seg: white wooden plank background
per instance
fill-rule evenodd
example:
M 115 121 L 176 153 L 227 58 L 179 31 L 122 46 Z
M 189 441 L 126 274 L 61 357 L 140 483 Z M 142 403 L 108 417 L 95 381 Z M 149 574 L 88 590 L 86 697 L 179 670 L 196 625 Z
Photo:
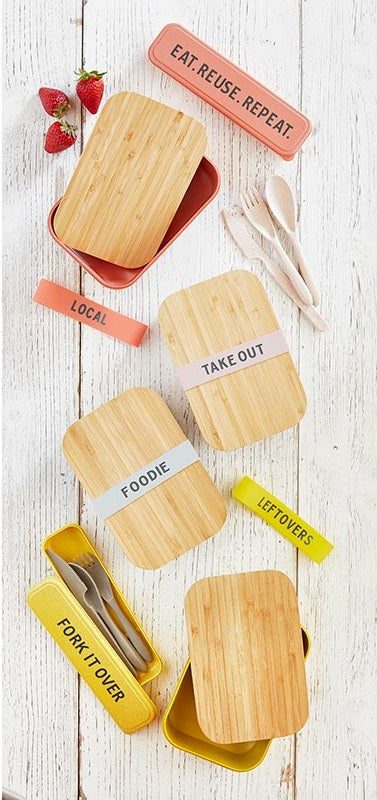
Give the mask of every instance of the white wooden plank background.
M 4 526 L 4 784 L 29 800 L 241 800 L 373 800 L 376 796 L 376 537 L 374 521 L 376 479 L 375 368 L 376 332 L 376 162 L 373 152 L 376 124 L 375 3 L 371 0 L 239 0 L 235 3 L 128 0 L 66 0 L 61 4 L 39 0 L 8 1 L 6 9 L 5 150 L 7 185 L 5 225 L 4 379 L 5 461 Z M 182 601 L 189 586 L 204 575 L 263 568 L 280 568 L 296 582 L 302 620 L 314 640 L 307 667 L 312 713 L 300 735 L 274 742 L 264 763 L 256 770 L 241 776 L 175 750 L 164 740 L 159 721 L 129 738 L 118 730 L 25 605 L 25 591 L 48 573 L 39 545 L 45 535 L 68 521 L 79 521 L 94 540 L 157 645 L 166 666 L 150 691 L 162 715 L 188 653 Z M 302 239 L 322 289 L 322 311 L 331 323 L 327 334 L 316 334 L 256 262 L 251 267 L 261 277 L 289 342 L 308 396 L 308 410 L 300 426 L 238 453 L 217 453 L 206 446 L 183 397 L 156 322 L 159 304 L 170 292 L 236 266 L 249 267 L 224 230 L 218 214 L 223 207 L 232 208 L 248 179 L 262 188 L 266 177 L 275 171 L 288 177 L 298 193 Z M 82 63 L 89 68 L 107 68 L 106 95 L 124 89 L 137 90 L 201 118 L 209 135 L 208 154 L 220 169 L 223 184 L 218 197 L 138 284 L 122 293 L 104 290 L 49 239 L 46 222 L 49 208 L 62 193 L 80 152 L 79 144 L 59 156 L 47 156 L 41 147 L 48 122 L 35 95 L 40 85 L 56 85 L 74 94 L 74 69 Z M 214 538 L 157 572 L 144 572 L 131 565 L 88 505 L 61 453 L 61 437 L 69 423 L 124 390 L 141 384 L 160 390 L 225 496 L 244 473 L 250 474 L 300 512 L 335 543 L 334 554 L 319 568 L 232 500 L 224 529 Z M 312 117 L 315 130 L 298 157 L 287 164 L 147 62 L 147 47 L 168 21 L 178 21 Z M 47 277 L 150 324 L 150 332 L 138 351 L 34 305 L 30 300 L 40 278 Z M 95 120 L 83 114 L 83 143 Z M 74 104 L 74 118 L 81 123 L 80 105 Z

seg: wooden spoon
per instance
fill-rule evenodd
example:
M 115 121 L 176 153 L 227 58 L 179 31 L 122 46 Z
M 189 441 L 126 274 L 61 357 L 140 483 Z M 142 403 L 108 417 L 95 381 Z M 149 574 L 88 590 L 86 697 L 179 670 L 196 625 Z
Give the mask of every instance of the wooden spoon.
M 311 293 L 314 306 L 318 305 L 319 299 L 319 291 L 310 273 L 303 255 L 297 229 L 297 212 L 295 199 L 291 187 L 284 178 L 278 175 L 273 175 L 267 181 L 265 190 L 269 207 L 279 223 L 286 232 L 295 249 L 296 256 L 299 266 L 299 270 L 305 282 Z

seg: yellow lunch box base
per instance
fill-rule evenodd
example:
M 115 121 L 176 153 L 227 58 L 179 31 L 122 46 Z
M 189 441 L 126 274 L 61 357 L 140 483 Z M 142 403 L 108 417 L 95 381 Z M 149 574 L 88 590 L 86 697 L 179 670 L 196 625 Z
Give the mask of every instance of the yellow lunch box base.
M 146 642 L 153 654 L 153 659 L 149 662 L 147 671 L 135 678 L 73 595 L 60 577 L 49 577 L 32 588 L 27 595 L 27 602 L 32 610 L 112 717 L 115 722 L 125 733 L 130 734 L 150 723 L 156 715 L 157 708 L 142 686 L 159 674 L 162 668 L 162 662 L 155 649 L 85 533 L 79 525 L 71 524 L 65 526 L 49 536 L 43 543 L 42 547 L 47 557 L 46 549 L 50 549 L 67 561 L 73 561 L 86 552 L 91 551 L 100 561 L 110 580 L 116 598 L 123 611 Z
M 189 658 L 185 665 L 173 695 L 162 719 L 163 732 L 170 744 L 179 749 L 228 769 L 239 772 L 245 772 L 254 769 L 263 762 L 273 739 L 233 744 L 219 744 L 206 737 L 199 725 L 196 712 L 190 662 Z M 310 640 L 306 631 L 302 626 L 302 634 L 304 654 L 306 659 L 310 648 Z

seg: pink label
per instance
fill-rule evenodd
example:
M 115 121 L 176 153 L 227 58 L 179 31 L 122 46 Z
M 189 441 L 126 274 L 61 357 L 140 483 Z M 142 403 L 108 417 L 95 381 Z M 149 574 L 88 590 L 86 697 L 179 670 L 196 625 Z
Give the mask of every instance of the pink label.
M 291 160 L 310 132 L 311 126 L 309 119 L 256 80 L 181 26 L 176 24 L 168 24 L 160 33 L 149 49 L 149 57 L 152 62 L 242 127 L 287 160 Z
M 206 356 L 199 360 L 182 366 L 178 368 L 178 373 L 182 386 L 185 391 L 194 387 L 220 378 L 227 374 L 242 370 L 290 351 L 282 330 L 278 330 L 247 342 L 236 345 L 224 351 Z

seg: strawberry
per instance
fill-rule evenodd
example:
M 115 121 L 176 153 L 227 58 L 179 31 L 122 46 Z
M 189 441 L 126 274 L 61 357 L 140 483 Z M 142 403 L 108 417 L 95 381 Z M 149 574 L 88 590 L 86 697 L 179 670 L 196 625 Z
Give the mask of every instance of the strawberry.
M 76 93 L 83 104 L 91 114 L 97 113 L 104 91 L 104 84 L 101 77 L 107 73 L 100 73 L 96 70 L 89 72 L 82 69 L 79 69 L 74 73 L 79 76 L 76 88 Z
M 70 107 L 69 100 L 66 94 L 62 91 L 57 89 L 43 87 L 40 88 L 38 93 L 44 109 L 50 116 L 54 116 L 60 119 Z
M 55 153 L 60 152 L 68 148 L 74 144 L 77 137 L 76 132 L 77 126 L 71 124 L 64 120 L 60 120 L 53 123 L 49 128 L 46 135 L 44 147 L 45 150 L 50 153 Z

